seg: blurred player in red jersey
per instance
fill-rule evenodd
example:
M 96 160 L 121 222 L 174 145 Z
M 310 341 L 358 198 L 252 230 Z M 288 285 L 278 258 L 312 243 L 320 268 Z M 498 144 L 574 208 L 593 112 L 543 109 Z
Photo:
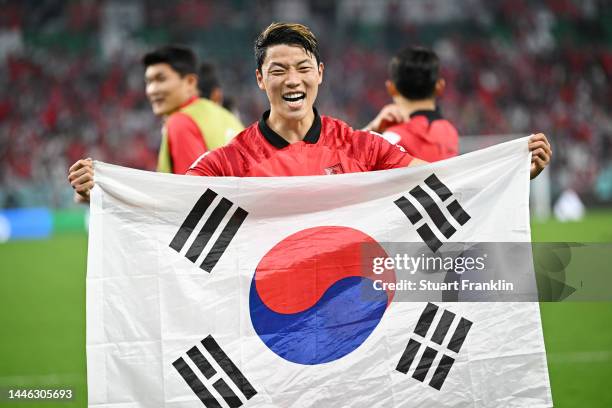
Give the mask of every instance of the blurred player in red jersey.
M 393 57 L 389 65 L 389 71 L 390 79 L 386 81 L 386 87 L 388 92 L 393 99 L 394 103 L 384 107 L 380 114 L 365 128 L 382 133 L 384 137 L 392 143 L 397 143 L 414 156 L 429 162 L 437 161 L 456 156 L 458 152 L 458 132 L 450 122 L 442 117 L 440 110 L 437 106 L 436 99 L 442 95 L 445 87 L 445 80 L 439 77 L 439 59 L 433 51 L 420 47 L 410 47 L 403 50 Z
M 227 110 L 205 98 L 199 98 L 196 58 L 193 52 L 187 48 L 176 46 L 166 46 L 146 54 L 142 60 L 145 70 L 146 94 L 156 115 L 165 117 L 157 171 L 184 174 L 191 163 L 204 152 L 224 145 L 243 128 L 239 120 Z M 217 96 L 218 92 L 210 95 Z
M 421 164 L 426 162 L 413 158 L 400 147 L 369 131 L 354 130 L 340 120 L 321 115 L 313 108 L 322 79 L 324 67 L 320 60 L 317 40 L 307 27 L 299 24 L 274 23 L 262 32 L 255 42 L 256 76 L 258 87 L 266 92 L 270 105 L 270 110 L 265 112 L 260 120 L 253 124 L 238 135 L 226 146 L 204 154 L 192 165 L 186 174 L 210 176 L 289 176 L 334 174 L 387 169 Z M 93 182 L 93 170 L 91 161 L 80 160 L 69 169 L 69 178 L 79 201 L 87 201 Z M 550 161 L 550 148 L 544 134 L 538 134 L 530 141 L 529 148 L 538 159 L 532 167 L 531 176 L 535 177 Z

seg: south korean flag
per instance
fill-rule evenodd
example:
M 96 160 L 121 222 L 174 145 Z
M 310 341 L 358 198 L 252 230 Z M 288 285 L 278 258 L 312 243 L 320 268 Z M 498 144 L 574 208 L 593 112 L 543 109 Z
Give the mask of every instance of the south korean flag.
M 538 304 L 531 302 L 444 302 L 447 298 L 417 301 L 397 289 L 400 275 L 396 264 L 374 271 L 367 260 L 392 257 L 385 242 L 414 243 L 426 254 L 440 254 L 457 242 L 529 242 L 529 154 L 525 138 L 434 164 L 396 170 L 326 176 L 265 178 L 208 178 L 149 173 L 95 162 L 96 187 L 92 190 L 87 285 L 87 361 L 89 406 L 96 407 L 435 407 L 547 407 L 552 405 Z

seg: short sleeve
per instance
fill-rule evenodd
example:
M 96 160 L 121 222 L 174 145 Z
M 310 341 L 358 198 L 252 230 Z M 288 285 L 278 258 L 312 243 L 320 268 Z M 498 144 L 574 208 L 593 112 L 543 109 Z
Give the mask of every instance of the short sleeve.
M 166 126 L 168 135 L 168 142 L 170 154 L 172 160 L 173 172 L 177 174 L 184 174 L 193 162 L 197 158 L 207 151 L 207 148 L 202 134 L 200 130 L 193 120 L 186 114 L 179 112 L 169 116 Z
M 225 176 L 220 165 L 219 167 L 219 160 L 220 150 L 214 151 L 209 151 L 199 156 L 190 166 L 187 170 L 185 174 L 187 175 L 216 177 L 219 176 Z
M 368 146 L 365 150 L 368 156 L 366 166 L 371 170 L 381 170 L 405 167 L 409 165 L 414 157 L 407 153 L 405 149 L 396 144 L 392 144 L 378 133 L 366 131 L 357 131 L 359 138 L 365 138 L 363 145 Z

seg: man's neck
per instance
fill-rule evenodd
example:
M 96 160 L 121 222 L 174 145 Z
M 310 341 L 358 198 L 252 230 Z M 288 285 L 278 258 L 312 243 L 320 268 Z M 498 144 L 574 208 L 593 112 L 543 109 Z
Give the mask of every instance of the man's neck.
M 191 94 L 180 106 L 177 110 L 183 108 L 187 106 L 197 99 L 198 97 L 198 95 L 194 93 L 195 94 Z
M 287 120 L 281 117 L 272 110 L 266 122 L 269 127 L 289 143 L 293 143 L 302 141 L 312 126 L 315 118 L 314 112 L 312 109 L 304 118 L 297 120 Z
M 187 106 L 193 102 L 198 98 L 198 94 L 193 94 L 186 99 L 175 109 L 163 115 L 162 116 L 163 121 L 164 120 L 171 115 L 177 112 L 181 109 Z
M 399 106 L 403 114 L 407 117 L 413 113 L 417 111 L 424 110 L 436 110 L 436 103 L 434 98 L 417 100 L 410 100 L 400 96 L 394 97 L 394 102 Z

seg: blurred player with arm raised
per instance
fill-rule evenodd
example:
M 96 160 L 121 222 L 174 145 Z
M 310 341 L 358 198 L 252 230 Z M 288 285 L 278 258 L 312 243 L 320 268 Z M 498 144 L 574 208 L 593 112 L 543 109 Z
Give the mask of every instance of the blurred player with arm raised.
M 394 103 L 384 107 L 374 120 L 368 124 L 367 129 L 382 133 L 383 137 L 392 143 L 402 146 L 409 154 L 429 162 L 437 161 L 456 156 L 459 152 L 459 137 L 456 129 L 451 122 L 443 118 L 436 100 L 443 95 L 446 84 L 445 80 L 440 77 L 439 58 L 433 51 L 426 48 L 413 46 L 405 49 L 396 54 L 389 63 L 389 79 L 384 83 Z M 552 153 L 549 144 L 544 135 L 538 134 L 530 139 L 530 148 L 532 152 L 532 178 L 539 173 L 538 169 L 541 164 L 547 164 Z

